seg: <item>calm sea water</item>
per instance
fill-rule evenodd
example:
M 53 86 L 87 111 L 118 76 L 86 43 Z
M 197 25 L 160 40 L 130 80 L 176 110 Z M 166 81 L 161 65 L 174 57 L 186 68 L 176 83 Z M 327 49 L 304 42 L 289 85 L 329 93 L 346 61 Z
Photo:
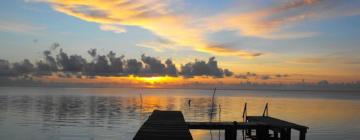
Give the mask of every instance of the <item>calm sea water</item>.
M 212 90 L 150 89 L 141 90 L 137 89 L 99 88 L 27 88 L 1 87 L 0 92 L 0 140 L 131 140 L 138 129 L 154 109 L 169 110 L 180 110 L 184 113 L 186 121 L 209 121 L 211 117 L 217 121 L 241 121 L 244 102 L 248 102 L 248 115 L 261 115 L 265 104 L 269 102 L 269 112 L 271 116 L 302 124 L 310 127 L 306 139 L 313 140 L 358 140 L 360 136 L 360 93 L 332 92 L 316 92 L 282 91 L 218 90 L 215 98 L 216 108 L 211 116 L 211 102 Z M 224 131 L 216 131 L 192 130 L 191 133 L 196 140 L 214 140 L 223 139 Z M 188 99 L 192 99 L 191 106 L 188 105 Z M 297 132 L 292 133 L 297 140 Z

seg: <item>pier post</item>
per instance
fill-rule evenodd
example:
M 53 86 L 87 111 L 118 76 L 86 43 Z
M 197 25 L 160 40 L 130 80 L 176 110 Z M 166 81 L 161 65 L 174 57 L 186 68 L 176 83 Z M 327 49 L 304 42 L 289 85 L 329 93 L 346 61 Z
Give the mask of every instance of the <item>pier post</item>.
M 281 128 L 280 136 L 280 140 L 291 140 L 291 129 L 287 128 L 283 128 L 282 130 Z
M 236 140 L 237 136 L 237 129 L 236 127 L 237 123 L 236 121 L 232 122 L 234 123 L 232 126 L 225 128 L 225 140 Z
M 265 126 L 263 125 L 257 128 L 256 129 L 256 139 L 259 140 L 267 140 L 269 136 L 268 128 Z
M 299 140 L 305 140 L 306 132 L 306 130 L 301 130 L 300 133 Z

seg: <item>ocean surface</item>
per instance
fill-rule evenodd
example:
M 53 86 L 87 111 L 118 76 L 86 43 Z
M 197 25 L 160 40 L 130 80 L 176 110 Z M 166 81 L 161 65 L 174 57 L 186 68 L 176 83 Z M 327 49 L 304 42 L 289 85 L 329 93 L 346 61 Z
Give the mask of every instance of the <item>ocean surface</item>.
M 211 110 L 212 102 L 212 90 L 159 89 L 145 89 L 105 88 L 45 88 L 33 87 L 29 88 L 21 87 L 0 87 L 0 140 L 131 140 L 138 129 L 154 109 L 167 110 L 181 110 L 184 114 L 186 121 L 229 121 L 242 121 L 243 103 L 248 102 L 248 115 L 261 115 L 266 103 L 269 103 L 269 115 L 275 117 L 310 127 L 307 134 L 307 140 L 360 140 L 360 92 L 327 92 L 305 91 L 266 91 L 244 90 L 217 90 L 215 97 L 215 108 Z M 224 131 L 192 130 L 191 132 L 195 140 L 216 140 L 223 139 Z M 298 140 L 298 134 L 295 130 L 292 137 Z M 242 139 L 240 131 L 237 139 Z M 191 99 L 191 106 L 187 103 Z

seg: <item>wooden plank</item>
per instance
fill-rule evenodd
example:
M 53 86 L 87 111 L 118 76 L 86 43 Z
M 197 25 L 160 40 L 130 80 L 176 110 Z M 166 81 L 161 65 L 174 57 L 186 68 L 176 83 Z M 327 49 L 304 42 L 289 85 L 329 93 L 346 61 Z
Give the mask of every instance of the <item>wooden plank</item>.
M 143 124 L 133 139 L 134 140 L 192 140 L 192 137 L 188 127 L 186 123 L 185 122 L 183 115 L 180 111 L 163 111 L 155 110 L 149 117 L 147 121 Z
M 223 130 L 229 127 L 230 127 L 234 126 L 235 128 L 240 130 L 241 129 L 255 129 L 259 127 L 263 127 L 267 124 L 262 123 L 252 122 L 236 122 L 236 124 L 233 123 L 235 122 L 187 122 L 189 129 L 198 129 L 215 130 Z
M 309 128 L 305 126 L 304 126 L 289 122 L 275 118 L 267 116 L 247 116 L 247 121 L 250 122 L 259 122 L 270 125 L 272 127 L 284 128 L 288 128 L 295 129 L 301 131 L 306 130 Z

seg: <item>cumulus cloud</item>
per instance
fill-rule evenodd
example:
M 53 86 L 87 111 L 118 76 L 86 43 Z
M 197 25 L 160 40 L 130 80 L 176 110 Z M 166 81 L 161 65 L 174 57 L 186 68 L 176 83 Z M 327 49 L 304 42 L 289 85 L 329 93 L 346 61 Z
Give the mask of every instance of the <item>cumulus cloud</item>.
M 12 64 L 12 71 L 13 71 L 15 75 L 24 75 L 32 73 L 34 70 L 34 65 L 27 59 L 25 59 L 21 62 L 17 62 Z
M 234 75 L 235 74 L 231 71 L 227 69 L 224 69 L 224 75 L 228 77 L 230 77 Z
M 125 33 L 126 31 L 127 30 L 123 27 L 118 25 L 114 25 L 105 24 L 101 25 L 100 24 L 100 29 L 104 31 L 111 31 L 115 33 Z
M 51 55 L 51 51 L 48 50 L 43 52 L 45 58 L 44 58 L 46 62 L 46 63 L 51 71 L 56 71 L 58 69 L 56 59 L 52 56 Z
M 123 55 L 122 55 L 118 57 L 115 55 L 117 54 L 112 51 L 110 51 L 107 56 L 109 60 L 110 64 L 110 72 L 114 74 L 124 73 L 122 72 L 124 72 L 123 68 L 124 70 L 123 66 L 124 68 L 124 63 L 123 61 L 125 60 L 123 60 L 125 56 Z
M 156 74 L 161 75 L 165 74 L 165 66 L 166 65 L 162 64 L 161 60 L 158 59 L 153 57 L 147 56 L 143 54 L 141 57 L 142 62 L 145 64 L 145 73 Z
M 166 66 L 165 71 L 166 75 L 173 76 L 177 76 L 178 75 L 178 71 L 175 65 L 172 61 L 171 59 L 167 59 L 165 62 Z
M 62 78 L 67 78 L 74 77 L 81 78 L 85 77 L 92 78 L 96 78 L 96 76 L 127 76 L 131 75 L 138 76 L 169 76 L 173 77 L 182 76 L 186 77 L 203 76 L 207 76 L 220 78 L 226 76 L 228 77 L 233 76 L 233 72 L 228 69 L 224 69 L 219 67 L 215 57 L 212 57 L 206 62 L 202 60 L 195 60 L 195 62 L 190 62 L 182 66 L 181 65 L 181 70 L 178 70 L 175 63 L 170 59 L 166 59 L 163 64 L 161 59 L 143 54 L 140 60 L 134 59 L 125 59 L 125 55 L 118 55 L 113 51 L 111 51 L 105 55 L 97 53 L 96 49 L 92 49 L 88 50 L 88 53 L 92 58 L 91 62 L 87 60 L 80 55 L 74 54 L 69 54 L 60 48 L 56 55 L 55 53 L 56 58 L 52 55 L 54 52 L 47 50 L 43 53 L 44 57 L 43 60 L 38 61 L 33 64 L 27 58 L 20 62 L 9 63 L 9 61 L 0 59 L 0 77 L 24 77 L 39 76 L 37 77 L 55 75 Z
M 219 77 L 223 77 L 224 75 L 224 70 L 218 67 L 217 60 L 216 62 L 215 57 L 210 57 L 212 58 L 209 58 L 208 62 L 207 62 L 200 60 L 195 60 L 195 62 L 190 62 L 186 64 L 181 66 L 181 74 L 186 77 L 201 76 L 208 76 Z M 226 70 L 226 75 L 224 76 L 232 76 L 232 72 L 230 70 Z
M 91 57 L 95 58 L 97 54 L 97 50 L 95 49 L 90 49 L 89 51 L 88 49 L 88 53 Z
M 134 75 L 139 75 L 142 69 L 142 63 L 139 61 L 135 59 L 129 59 L 127 60 L 126 61 L 126 73 Z
M 6 77 L 11 75 L 10 63 L 6 60 L 0 59 L 0 77 Z
M 58 55 L 57 56 L 57 62 L 62 69 L 63 71 L 68 72 L 79 72 L 83 71 L 83 69 L 86 64 L 86 60 L 80 56 L 78 55 L 70 55 L 70 56 L 61 49 Z

